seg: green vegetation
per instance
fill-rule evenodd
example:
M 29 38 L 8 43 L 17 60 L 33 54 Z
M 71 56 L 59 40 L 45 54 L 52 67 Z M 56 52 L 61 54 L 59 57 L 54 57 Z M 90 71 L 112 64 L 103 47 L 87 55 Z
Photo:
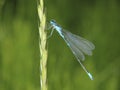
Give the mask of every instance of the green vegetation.
M 86 67 L 92 74 L 94 76 L 94 80 L 92 82 L 83 70 L 74 56 L 62 38 L 55 32 L 54 32 L 52 37 L 47 40 L 48 57 L 47 64 L 47 78 L 48 90 L 120 90 L 120 74 L 119 70 L 120 66 L 120 11 L 120 0 L 45 0 L 45 10 L 47 18 L 47 22 L 52 19 L 54 19 L 63 27 L 73 33 L 81 36 L 91 41 L 95 44 L 96 48 L 93 52 L 93 56 L 86 56 L 86 60 L 83 63 Z M 0 90 L 40 90 L 40 57 L 39 40 L 38 19 L 37 4 L 36 0 L 0 0 Z M 50 30 L 47 30 L 48 34 L 49 34 Z

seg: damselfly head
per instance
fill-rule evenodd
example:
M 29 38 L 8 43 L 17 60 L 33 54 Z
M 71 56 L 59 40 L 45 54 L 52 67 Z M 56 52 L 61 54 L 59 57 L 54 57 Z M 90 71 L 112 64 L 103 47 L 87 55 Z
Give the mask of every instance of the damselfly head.
M 55 20 L 51 20 L 50 23 L 51 25 L 55 25 L 56 23 L 56 21 Z

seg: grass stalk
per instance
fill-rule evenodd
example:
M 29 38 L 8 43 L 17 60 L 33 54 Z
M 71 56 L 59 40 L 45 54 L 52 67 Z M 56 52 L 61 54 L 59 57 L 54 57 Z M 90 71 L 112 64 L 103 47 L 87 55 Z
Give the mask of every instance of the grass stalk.
M 46 19 L 45 13 L 44 10 L 44 4 L 43 0 L 38 0 L 39 4 L 38 2 L 38 15 L 40 24 L 39 27 L 39 34 L 40 38 L 39 42 L 40 52 L 40 82 L 41 90 L 47 90 L 47 70 L 46 66 L 47 62 L 47 52 L 46 45 L 47 35 L 45 31 Z

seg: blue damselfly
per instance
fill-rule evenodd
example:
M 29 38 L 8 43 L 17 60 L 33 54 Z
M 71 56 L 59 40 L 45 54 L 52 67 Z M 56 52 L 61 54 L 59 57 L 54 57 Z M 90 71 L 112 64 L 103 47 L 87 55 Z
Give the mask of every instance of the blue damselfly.
M 53 20 L 52 21 L 51 19 L 50 24 L 52 28 L 51 34 L 50 37 L 55 29 L 65 41 L 71 50 L 72 52 L 75 56 L 82 67 L 87 74 L 90 78 L 92 81 L 93 79 L 92 75 L 87 71 L 87 70 L 81 62 L 82 61 L 86 60 L 85 59 L 84 53 L 86 55 L 92 55 L 92 51 L 95 47 L 93 43 L 81 37 L 71 33 L 71 32 L 65 30 Z

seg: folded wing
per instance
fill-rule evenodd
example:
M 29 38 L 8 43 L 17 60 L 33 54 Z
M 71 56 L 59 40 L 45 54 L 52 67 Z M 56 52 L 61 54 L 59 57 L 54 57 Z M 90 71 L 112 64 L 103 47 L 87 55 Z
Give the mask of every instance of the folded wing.
M 87 40 L 83 38 L 69 32 L 65 30 L 62 30 L 62 36 L 64 40 L 65 40 L 67 44 L 70 48 L 75 56 L 78 60 L 83 60 L 81 61 L 85 60 L 85 58 L 84 54 L 88 55 L 92 55 L 92 51 L 95 47 L 94 44 Z

